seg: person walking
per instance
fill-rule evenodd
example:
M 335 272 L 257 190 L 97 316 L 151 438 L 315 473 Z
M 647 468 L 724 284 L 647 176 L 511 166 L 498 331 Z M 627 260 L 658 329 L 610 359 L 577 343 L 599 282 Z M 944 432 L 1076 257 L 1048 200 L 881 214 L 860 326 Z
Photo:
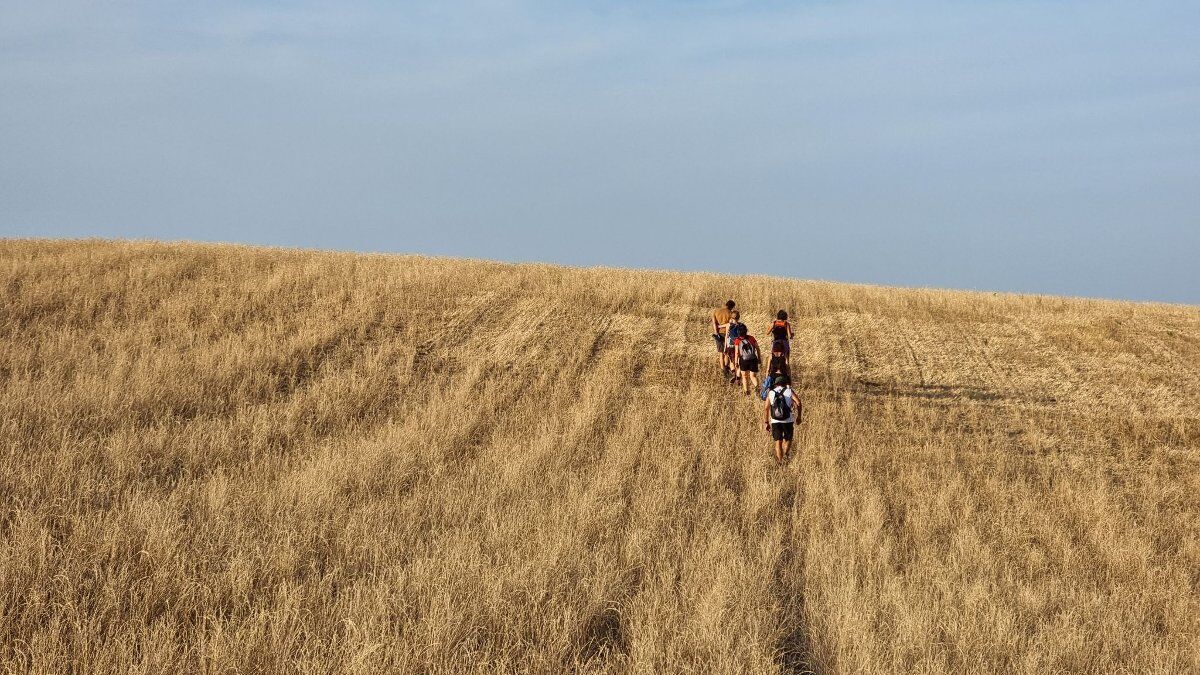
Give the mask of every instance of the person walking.
M 781 309 L 776 313 L 776 318 L 772 323 L 769 329 L 772 336 L 772 351 L 782 351 L 786 357 L 790 354 L 790 342 L 793 336 L 793 331 L 790 323 L 788 320 L 788 314 L 785 310 Z
M 729 299 L 724 306 L 713 311 L 711 316 L 712 336 L 716 344 L 720 364 L 724 377 L 728 377 L 731 364 L 728 359 L 726 351 L 727 332 L 736 304 L 734 300 Z
M 773 383 L 764 406 L 764 423 L 773 440 L 776 464 L 781 466 L 789 459 L 795 424 L 802 420 L 802 407 L 799 398 L 791 388 L 789 375 L 780 375 Z
M 773 352 L 770 359 L 766 375 L 763 379 L 759 395 L 761 400 L 766 400 L 769 392 L 775 382 L 781 375 L 790 377 L 790 369 L 787 362 L 787 358 L 780 352 Z
M 754 337 L 747 333 L 736 338 L 734 342 L 735 368 L 735 376 L 741 379 L 744 394 L 749 395 L 751 391 L 751 380 L 755 388 L 759 387 L 758 373 L 760 365 L 760 354 L 758 344 Z
M 738 372 L 736 368 L 736 363 L 735 343 L 737 339 L 747 334 L 747 328 L 745 324 L 740 321 L 740 313 L 736 310 L 732 310 L 730 320 L 728 326 L 725 347 L 726 362 L 728 363 L 731 370 L 730 384 L 736 384 L 739 378 Z
M 773 340 L 771 349 L 772 349 L 769 363 L 768 372 L 773 372 L 777 370 L 785 370 L 789 369 L 789 356 L 786 342 L 776 341 Z

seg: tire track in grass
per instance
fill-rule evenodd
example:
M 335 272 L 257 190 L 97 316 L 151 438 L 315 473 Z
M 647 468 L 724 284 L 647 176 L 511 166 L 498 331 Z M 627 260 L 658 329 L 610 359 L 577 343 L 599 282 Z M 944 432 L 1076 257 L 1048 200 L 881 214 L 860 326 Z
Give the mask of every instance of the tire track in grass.
M 410 419 L 422 417 L 431 398 L 427 386 L 410 389 L 400 411 L 387 404 L 373 414 L 373 422 L 330 431 L 302 447 L 300 452 L 248 467 L 233 464 L 218 475 L 193 482 L 184 495 L 186 513 L 207 514 L 207 520 L 185 530 L 183 540 L 196 544 L 186 549 L 202 552 L 188 568 L 186 574 L 208 592 L 231 596 L 217 629 L 233 633 L 257 630 L 262 624 L 264 609 L 274 608 L 279 599 L 275 595 L 299 581 L 324 586 L 330 549 L 343 545 L 336 534 L 312 539 L 314 519 L 331 514 L 353 516 L 363 499 L 382 494 L 386 486 L 367 474 L 385 466 L 375 460 L 384 456 L 384 450 L 356 458 L 348 464 L 340 449 L 358 446 L 392 423 L 389 412 Z M 339 611 L 337 588 L 361 584 L 372 568 L 367 563 L 357 564 L 353 555 L 347 555 L 343 572 L 338 572 L 328 597 L 312 596 L 303 610 L 318 615 Z M 228 585 L 230 575 L 251 561 L 264 558 L 285 545 L 293 559 L 311 561 L 311 567 L 279 565 L 267 570 L 254 566 L 254 582 L 240 600 Z M 347 367 L 358 373 L 374 354 L 356 355 Z M 206 508 L 209 492 L 230 493 L 217 502 L 223 507 L 218 510 Z M 169 503 L 177 492 L 153 499 L 142 490 L 142 504 Z M 185 617 L 167 617 L 179 630 L 197 630 Z M 411 491 L 411 481 L 404 477 L 398 490 L 387 494 L 401 498 Z M 402 368 L 403 359 L 387 358 L 379 363 L 383 368 Z M 399 385 L 409 384 L 412 374 L 401 371 Z M 138 630 L 136 621 L 125 624 L 120 630 Z M 223 528 L 220 540 L 211 539 L 211 531 Z M 371 341 L 384 341 L 383 335 L 371 334 Z M 241 490 L 246 483 L 255 485 L 255 490 Z M 398 357 L 403 350 L 392 350 L 388 355 Z M 213 488 L 234 485 L 234 490 Z M 191 539 L 193 529 L 199 538 Z
M 990 354 L 990 349 L 987 345 L 988 337 L 979 338 L 968 332 L 964 327 L 962 322 L 952 320 L 951 325 L 975 358 L 976 361 L 982 363 L 992 375 L 996 383 L 1002 386 L 1005 393 L 1012 392 L 1011 378 L 999 370 Z
M 797 513 L 804 503 L 800 482 L 788 472 L 784 479 L 786 483 L 780 492 L 779 511 L 783 513 L 780 543 L 781 550 L 773 570 L 772 586 L 774 599 L 777 604 L 777 629 L 779 637 L 774 648 L 775 662 L 781 675 L 797 675 L 816 672 L 809 632 L 804 593 L 803 543 L 796 528 Z
M 405 438 L 410 446 L 423 447 L 426 439 L 434 441 L 434 447 L 418 451 L 422 458 L 408 464 L 410 470 L 403 479 L 408 489 L 390 494 L 392 501 L 383 507 L 398 518 L 421 510 L 431 494 L 440 494 L 450 501 L 457 495 L 475 495 L 467 512 L 426 514 L 410 533 L 389 548 L 388 562 L 403 569 L 426 568 L 439 551 L 458 546 L 457 531 L 479 531 L 491 512 L 507 513 L 522 506 L 522 488 L 511 481 L 521 478 L 522 470 L 496 475 L 494 462 L 503 449 L 514 444 L 519 427 L 536 415 L 541 400 L 554 395 L 554 381 L 544 379 L 540 382 L 522 381 L 510 387 L 503 385 L 485 406 L 463 424 L 445 427 L 451 434 L 438 436 L 436 419 L 455 404 L 427 389 L 422 392 L 423 406 L 415 406 L 405 422 L 379 430 L 375 441 L 365 439 L 353 445 L 378 445 L 371 456 L 386 456 L 394 439 Z M 606 424 L 614 411 L 606 399 L 588 407 L 586 416 L 525 436 L 527 453 L 521 468 L 544 475 L 549 494 L 561 494 L 569 467 L 592 476 L 599 466 L 590 452 L 566 456 L 554 451 L 547 455 L 542 450 L 578 445 L 596 436 L 595 423 Z M 580 653 L 593 660 L 620 659 L 624 634 L 619 622 L 614 623 L 612 612 L 600 611 L 581 625 Z M 596 367 L 612 369 L 613 359 L 598 353 L 599 359 L 564 362 L 563 376 L 584 381 L 596 375 Z M 458 326 L 472 326 L 484 336 L 508 329 L 497 316 L 481 321 L 464 313 Z M 469 384 L 449 382 L 445 387 L 458 393 L 494 379 L 478 365 L 456 376 L 471 378 Z M 485 628 L 488 615 L 483 614 L 484 624 L 470 618 L 457 624 L 465 640 L 473 640 Z M 422 585 L 409 592 L 418 603 L 434 602 L 441 591 Z M 403 615 L 409 630 L 425 631 L 421 612 Z M 482 569 L 502 570 L 513 561 L 509 556 L 480 563 Z M 595 336 L 585 332 L 578 337 L 580 348 L 599 340 L 600 328 Z M 336 466 L 313 465 L 306 469 L 315 479 Z M 487 552 L 496 544 L 494 533 L 478 542 Z M 503 645 L 516 637 L 503 632 L 492 639 Z M 492 647 L 463 643 L 465 648 L 486 650 Z M 454 639 L 452 634 L 441 647 L 449 650 Z M 465 456 L 460 451 L 464 444 L 475 448 Z M 462 345 L 472 342 L 469 338 L 452 340 Z M 517 515 L 514 524 L 526 523 L 527 519 Z M 556 436 L 562 444 L 543 442 Z M 528 610 L 532 605 L 518 605 L 516 609 Z M 456 662 L 448 650 L 442 656 Z M 541 521 L 528 520 L 530 528 Z M 518 581 L 512 588 L 524 588 Z
M 1051 393 L 1050 402 L 1060 402 L 1073 406 L 1086 401 L 1086 397 L 1081 395 L 1079 368 L 1063 355 L 1057 346 L 1047 339 L 1043 331 L 1035 325 L 1042 318 L 1036 314 L 1027 314 L 1014 320 L 1012 324 L 1026 339 L 1024 354 L 1024 373 L 1022 389 L 1027 391 L 1042 388 Z M 1039 357 L 1044 365 L 1041 373 L 1031 367 L 1034 355 Z
M 626 321 L 614 328 L 612 321 L 602 320 L 595 327 L 594 334 L 582 334 L 580 345 L 590 358 L 564 363 L 563 380 L 585 382 L 614 380 L 613 376 L 625 369 L 628 377 L 623 386 L 604 388 L 603 400 L 580 404 L 590 419 L 568 426 L 558 446 L 588 450 L 574 453 L 565 464 L 553 457 L 546 457 L 554 465 L 538 471 L 550 487 L 577 474 L 587 486 L 580 495 L 567 491 L 558 497 L 566 500 L 561 507 L 579 515 L 567 517 L 573 531 L 587 540 L 587 548 L 602 557 L 620 530 L 620 521 L 629 517 L 630 490 L 626 487 L 623 498 L 610 493 L 607 487 L 614 469 L 624 476 L 626 463 L 635 472 L 642 462 L 642 445 L 632 440 L 628 444 L 618 440 L 628 432 L 625 421 L 630 412 L 653 410 L 666 414 L 655 377 L 662 372 L 651 363 L 639 381 L 636 370 L 628 367 L 629 353 L 650 352 L 649 333 L 636 330 L 636 322 Z M 575 661 L 563 667 L 608 668 L 628 663 L 630 647 L 636 642 L 635 626 L 627 621 L 626 610 L 641 591 L 643 574 L 636 564 L 624 571 L 600 604 L 582 610 L 581 621 L 568 636 L 573 646 L 567 651 Z M 599 529 L 589 522 L 592 511 L 581 504 L 595 504 L 604 516 L 618 518 Z M 599 565 L 600 583 L 604 584 L 604 565 Z M 633 457 L 611 457 L 614 450 Z M 529 439 L 531 446 L 539 446 L 538 437 Z M 630 396 L 641 408 L 630 408 Z M 523 416 L 513 409 L 506 417 Z M 635 328 L 627 334 L 620 329 Z
M 919 387 L 924 388 L 928 383 L 924 366 L 918 356 L 911 336 L 907 334 L 904 328 L 897 327 L 893 329 L 906 347 L 919 380 Z

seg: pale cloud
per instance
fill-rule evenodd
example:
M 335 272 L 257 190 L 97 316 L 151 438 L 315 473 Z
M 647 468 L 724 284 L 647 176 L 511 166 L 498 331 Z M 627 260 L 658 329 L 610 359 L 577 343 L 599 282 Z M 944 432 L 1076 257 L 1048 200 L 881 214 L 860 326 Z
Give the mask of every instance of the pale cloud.
M 0 202 L 0 234 L 158 236 L 609 264 L 753 271 L 854 280 L 1200 301 L 1185 253 L 1200 254 L 1200 204 L 1190 195 L 1200 176 L 1200 15 L 1185 2 L 1098 2 L 866 3 L 620 2 L 580 4 L 521 2 L 415 3 L 23 3 L 0 7 Z M 786 254 L 768 264 L 752 246 L 728 247 L 730 231 L 747 223 L 763 234 L 788 231 Z

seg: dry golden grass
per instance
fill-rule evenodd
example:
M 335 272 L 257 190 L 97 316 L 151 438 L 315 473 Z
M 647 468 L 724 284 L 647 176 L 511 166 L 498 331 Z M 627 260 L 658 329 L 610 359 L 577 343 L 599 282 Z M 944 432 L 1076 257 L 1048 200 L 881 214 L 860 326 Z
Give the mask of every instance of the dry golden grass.
M 0 669 L 13 673 L 341 672 L 1197 672 L 1200 666 L 1200 308 L 939 291 L 902 290 L 782 280 L 189 245 L 0 241 Z M 792 311 L 808 418 L 797 434 L 798 459 L 776 471 L 756 407 L 718 379 L 705 317 L 725 297 L 735 297 L 756 334 L 779 306 Z

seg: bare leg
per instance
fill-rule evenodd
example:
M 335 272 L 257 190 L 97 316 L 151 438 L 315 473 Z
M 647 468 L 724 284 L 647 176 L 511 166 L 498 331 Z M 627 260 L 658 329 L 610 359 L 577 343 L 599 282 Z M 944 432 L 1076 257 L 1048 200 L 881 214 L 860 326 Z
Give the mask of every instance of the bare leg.
M 780 442 L 783 461 L 790 460 L 790 451 L 792 440 L 784 440 Z
M 783 445 L 785 441 L 777 440 L 774 445 L 776 464 L 783 464 L 784 454 Z

